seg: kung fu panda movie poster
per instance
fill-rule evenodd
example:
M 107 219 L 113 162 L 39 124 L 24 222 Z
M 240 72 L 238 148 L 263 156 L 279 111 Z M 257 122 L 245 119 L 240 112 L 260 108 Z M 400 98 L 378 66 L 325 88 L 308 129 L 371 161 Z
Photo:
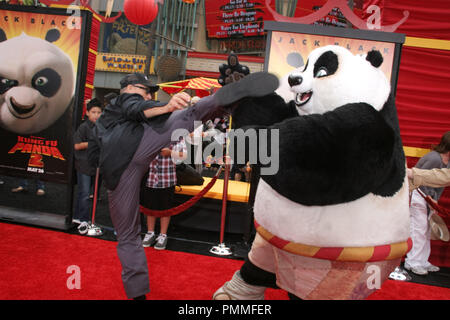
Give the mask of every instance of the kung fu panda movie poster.
M 88 16 L 78 10 L 41 8 L 31 8 L 23 6 L 12 6 L 2 5 L 0 11 L 0 174 L 25 178 L 36 178 L 46 181 L 61 183 L 67 183 L 72 175 L 71 162 L 73 149 L 72 145 L 73 123 L 79 105 L 83 103 L 84 85 L 83 81 L 86 67 L 84 60 L 86 49 L 89 43 L 84 35 Z

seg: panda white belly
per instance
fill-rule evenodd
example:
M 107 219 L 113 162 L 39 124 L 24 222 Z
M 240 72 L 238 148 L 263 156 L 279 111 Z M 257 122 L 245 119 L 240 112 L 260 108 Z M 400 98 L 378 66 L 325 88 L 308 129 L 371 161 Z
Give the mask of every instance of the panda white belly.
M 341 204 L 324 206 L 305 206 L 290 200 L 281 195 L 261 179 L 258 186 L 254 208 L 255 220 L 271 233 L 287 241 L 322 247 L 363 247 L 396 243 L 406 241 L 409 237 L 409 201 L 408 182 L 406 176 L 402 187 L 393 197 L 381 197 L 370 194 L 351 202 Z

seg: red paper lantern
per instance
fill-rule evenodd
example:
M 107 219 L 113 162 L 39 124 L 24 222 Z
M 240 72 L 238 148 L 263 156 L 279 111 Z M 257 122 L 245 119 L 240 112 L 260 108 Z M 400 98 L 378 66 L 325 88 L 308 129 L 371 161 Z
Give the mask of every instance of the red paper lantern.
M 124 5 L 124 13 L 128 20 L 133 23 L 137 25 L 146 25 L 153 21 L 156 17 L 158 13 L 158 6 L 156 0 L 125 0 Z

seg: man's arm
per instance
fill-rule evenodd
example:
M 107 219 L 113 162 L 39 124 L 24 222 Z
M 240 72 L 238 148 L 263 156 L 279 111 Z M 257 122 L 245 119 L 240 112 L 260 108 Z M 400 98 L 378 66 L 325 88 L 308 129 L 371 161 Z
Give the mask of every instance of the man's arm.
M 146 118 L 150 118 L 167 113 L 173 112 L 174 111 L 183 109 L 189 105 L 190 101 L 190 95 L 184 92 L 180 92 L 182 93 L 175 94 L 169 101 L 165 106 L 159 107 L 154 107 L 147 109 L 143 111 Z
M 74 145 L 74 149 L 78 151 L 79 150 L 84 150 L 88 148 L 88 142 L 82 142 L 80 143 L 75 143 Z
M 409 182 L 410 190 L 414 189 L 420 186 L 439 187 L 444 187 L 450 185 L 450 169 L 445 168 L 441 169 L 425 169 L 414 168 L 410 169 L 407 169 L 408 173 Z
M 79 126 L 79 127 L 75 133 L 74 138 L 74 148 L 76 151 L 88 149 L 88 145 L 87 138 L 88 134 L 86 131 L 87 127 L 86 125 L 86 121 Z

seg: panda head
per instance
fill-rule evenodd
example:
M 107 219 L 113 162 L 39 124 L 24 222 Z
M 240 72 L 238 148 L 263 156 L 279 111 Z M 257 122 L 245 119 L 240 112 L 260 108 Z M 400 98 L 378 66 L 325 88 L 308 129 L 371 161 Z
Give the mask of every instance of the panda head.
M 53 29 L 47 33 L 45 40 L 29 36 L 24 33 L 17 37 L 7 40 L 4 32 L 0 31 L 0 59 L 2 63 L 0 67 L 0 126 L 7 130 L 20 134 L 31 134 L 44 130 L 54 123 L 65 111 L 71 103 L 74 94 L 75 80 L 72 61 L 62 50 L 52 43 L 60 38 L 59 30 Z
M 331 45 L 318 48 L 312 51 L 309 56 L 306 65 L 291 72 L 288 77 L 289 86 L 294 95 L 294 101 L 300 112 L 310 114 L 315 113 L 321 114 L 348 103 L 367 103 L 378 111 L 382 109 L 390 94 L 390 84 L 384 73 L 378 68 L 383 60 L 380 51 L 370 51 L 366 56 L 354 55 L 346 48 L 339 46 Z
M 297 73 L 301 72 L 304 68 L 304 60 L 301 54 L 297 52 L 292 52 L 287 55 L 286 60 L 287 64 L 295 69 L 289 72 L 282 77 L 279 82 L 279 86 L 275 92 L 284 99 L 285 102 L 288 103 L 293 100 L 295 100 L 296 96 L 289 84 L 289 77 L 291 73 Z M 304 108 L 297 108 L 300 115 L 306 114 L 310 113 Z

